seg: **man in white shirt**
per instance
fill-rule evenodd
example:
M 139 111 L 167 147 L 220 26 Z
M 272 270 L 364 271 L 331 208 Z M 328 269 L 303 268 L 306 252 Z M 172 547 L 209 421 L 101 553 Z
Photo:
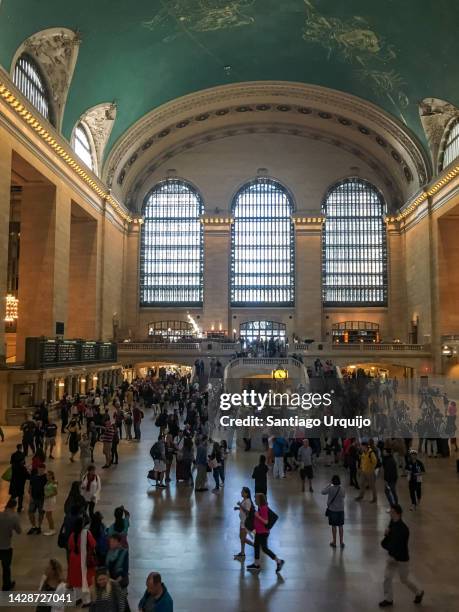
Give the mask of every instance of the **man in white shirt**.
M 307 477 L 309 484 L 309 492 L 313 493 L 312 482 L 313 477 L 312 454 L 312 449 L 309 444 L 309 441 L 306 437 L 303 441 L 303 446 L 298 449 L 297 459 L 300 464 L 300 475 L 302 482 L 302 491 L 305 492 L 305 481 Z

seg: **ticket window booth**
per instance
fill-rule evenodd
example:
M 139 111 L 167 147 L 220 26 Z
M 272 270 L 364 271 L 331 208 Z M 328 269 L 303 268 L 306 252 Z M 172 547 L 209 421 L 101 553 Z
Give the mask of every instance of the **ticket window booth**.
M 380 343 L 380 333 L 379 324 L 365 321 L 343 321 L 345 322 L 334 323 L 332 326 L 332 338 L 334 343 Z

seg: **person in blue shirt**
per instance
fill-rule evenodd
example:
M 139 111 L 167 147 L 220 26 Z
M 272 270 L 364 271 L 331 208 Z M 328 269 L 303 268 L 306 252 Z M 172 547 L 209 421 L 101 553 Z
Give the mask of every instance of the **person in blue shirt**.
M 162 580 L 161 575 L 157 572 L 151 572 L 148 576 L 146 582 L 146 590 L 138 606 L 139 611 L 144 612 L 173 612 L 173 600 Z
M 284 456 L 288 448 L 288 444 L 284 437 L 276 437 L 273 442 L 274 465 L 273 470 L 273 474 L 274 478 L 285 478 L 284 465 Z

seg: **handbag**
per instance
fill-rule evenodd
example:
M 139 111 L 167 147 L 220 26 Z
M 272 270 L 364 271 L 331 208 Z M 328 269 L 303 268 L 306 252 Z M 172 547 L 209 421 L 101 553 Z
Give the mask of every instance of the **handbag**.
M 266 525 L 267 530 L 271 530 L 277 521 L 279 517 L 278 516 L 275 512 L 268 507 L 268 521 Z
M 212 458 L 214 459 L 209 459 L 208 464 L 211 469 L 212 470 L 218 468 L 220 464 L 219 463 L 216 458 Z
M 7 482 L 11 482 L 12 476 L 12 467 L 13 466 L 9 465 L 3 474 L 1 478 L 5 481 Z
M 338 489 L 335 495 L 329 504 L 327 502 L 327 508 L 325 514 L 326 517 L 329 517 L 331 512 L 330 509 L 330 507 L 333 503 L 339 494 L 340 488 L 339 486 Z
M 249 531 L 253 531 L 254 529 L 254 525 L 255 511 L 253 503 L 252 503 L 249 511 L 245 519 L 244 524 L 245 528 Z

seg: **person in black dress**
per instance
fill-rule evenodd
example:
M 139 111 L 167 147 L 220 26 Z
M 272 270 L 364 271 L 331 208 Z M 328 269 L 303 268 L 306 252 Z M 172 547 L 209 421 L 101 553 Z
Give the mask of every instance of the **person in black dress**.
M 266 496 L 267 494 L 267 475 L 269 470 L 266 464 L 266 459 L 265 455 L 260 455 L 259 464 L 253 469 L 252 477 L 255 481 L 255 494 L 260 493 Z

